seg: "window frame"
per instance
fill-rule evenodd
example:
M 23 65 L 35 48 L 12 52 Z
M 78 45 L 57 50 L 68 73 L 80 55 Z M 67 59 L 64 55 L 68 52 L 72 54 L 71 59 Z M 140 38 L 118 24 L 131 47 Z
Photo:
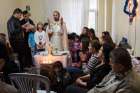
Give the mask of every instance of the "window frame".
M 89 22 L 90 21 L 92 20 L 89 20 L 89 16 L 88 16 L 88 27 L 95 29 L 96 33 L 97 32 L 98 22 L 98 14 L 97 16 L 98 10 L 98 0 L 96 0 L 96 10 L 95 8 L 93 9 L 90 8 L 90 0 L 89 2 L 89 6 L 88 15 L 89 15 L 91 15 L 89 14 L 94 12 L 95 14 L 95 24 L 92 24 L 96 26 L 94 27 L 90 27 Z

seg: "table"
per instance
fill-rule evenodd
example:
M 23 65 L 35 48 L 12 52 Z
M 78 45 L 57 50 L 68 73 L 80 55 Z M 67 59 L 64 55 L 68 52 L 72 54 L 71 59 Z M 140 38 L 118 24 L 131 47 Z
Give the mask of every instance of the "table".
M 56 84 L 57 80 L 56 82 L 57 79 L 56 79 L 53 67 L 53 63 L 57 61 L 63 62 L 62 63 L 64 68 L 69 67 L 67 66 L 71 66 L 71 61 L 72 63 L 70 53 L 66 52 L 68 53 L 64 53 L 63 51 L 63 55 L 59 55 L 62 53 L 58 52 L 60 53 L 53 55 L 47 54 L 47 52 L 43 52 L 41 53 L 40 53 L 34 56 L 35 61 L 36 65 L 35 70 L 37 71 L 34 71 L 38 74 L 40 74 L 44 76 L 48 77 L 51 82 L 52 85 Z M 31 74 L 33 72 L 34 73 L 32 69 Z
M 69 67 L 67 66 L 71 66 L 71 57 L 69 53 L 68 52 L 66 53 L 65 51 L 65 54 L 63 50 L 64 55 L 63 53 L 61 56 L 59 51 L 58 53 L 60 54 L 50 55 L 44 52 L 38 54 L 34 56 L 35 62 L 37 65 L 37 66 L 41 64 L 51 64 L 57 61 L 63 62 L 62 63 L 64 68 Z M 61 51 L 61 53 L 62 53 L 62 52 Z

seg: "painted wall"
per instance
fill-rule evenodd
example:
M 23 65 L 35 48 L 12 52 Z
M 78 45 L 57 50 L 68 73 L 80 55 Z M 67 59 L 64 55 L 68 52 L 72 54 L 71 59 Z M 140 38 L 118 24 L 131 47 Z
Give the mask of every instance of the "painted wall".
M 105 14 L 105 10 L 104 12 L 105 8 L 104 10 L 105 6 L 105 0 L 99 0 L 98 2 L 98 6 L 97 19 L 98 17 L 97 22 L 97 24 L 98 28 L 97 26 L 98 36 L 99 36 L 102 34 L 100 33 L 104 31 L 105 19 L 104 20 L 105 16 L 104 18 Z
M 46 12 L 44 8 L 45 8 L 45 0 L 19 0 L 19 2 L 18 7 L 22 9 L 23 10 L 27 9 L 26 8 L 26 5 L 30 5 L 31 11 L 30 9 L 31 14 L 31 18 L 33 19 L 35 23 L 40 22 L 45 22 L 45 19 L 46 15 L 45 17 Z
M 14 9 L 17 8 L 17 4 L 19 0 L 1 0 L 0 7 L 0 13 L 1 11 L 0 16 L 0 33 L 6 33 L 7 35 L 7 22 L 9 18 L 12 14 Z
M 139 51 L 140 45 L 139 41 L 140 39 L 140 25 L 139 27 L 140 22 L 140 18 L 138 16 L 135 23 L 135 19 L 132 25 L 130 26 L 129 27 L 128 17 L 125 13 L 124 15 L 123 8 L 125 0 L 113 0 L 113 7 L 110 0 L 109 1 L 107 0 L 107 17 L 106 22 L 108 22 L 106 28 L 107 30 L 111 31 L 112 29 L 113 38 L 116 43 L 118 43 L 121 39 L 124 36 L 128 37 L 129 41 L 133 48 L 135 48 L 135 54 L 136 56 L 140 56 L 140 49 Z M 32 18 L 35 22 L 43 21 L 42 22 L 46 21 L 46 15 L 45 17 L 46 12 L 45 9 L 43 9 L 45 5 L 44 4 L 44 0 L 1 0 L 0 7 L 1 14 L 0 15 L 0 32 L 8 33 L 7 32 L 7 21 L 12 14 L 13 10 L 18 7 L 23 9 L 24 10 L 27 4 L 31 6 L 31 10 Z M 104 23 L 106 16 L 105 18 L 105 13 L 104 9 L 105 5 L 105 0 L 99 0 L 98 3 L 98 25 L 97 29 L 99 33 L 99 34 L 106 29 L 104 28 L 105 25 L 105 21 Z M 140 11 L 140 7 L 139 5 L 139 9 Z M 135 31 L 136 29 L 136 33 L 135 35 Z M 112 15 L 111 15 L 110 13 L 112 13 Z M 111 8 L 112 6 L 112 10 Z M 112 18 L 110 17 L 112 16 Z M 136 41 L 134 40 L 136 39 Z M 135 37 L 136 35 L 136 38 Z
M 106 17 L 105 15 L 106 21 L 106 25 L 105 29 L 106 31 L 110 31 L 111 33 L 112 29 L 112 0 L 106 0 Z
M 87 0 L 81 1 L 83 0 L 66 0 L 68 1 L 60 0 L 20 0 L 20 4 L 19 6 L 20 8 L 25 9 L 26 5 L 30 5 L 31 6 L 31 10 L 32 18 L 35 22 L 35 23 L 39 21 L 46 22 L 48 17 L 51 17 L 52 16 L 52 12 L 55 10 L 59 10 L 62 15 L 62 16 L 64 19 L 64 20 L 67 24 L 66 23 L 68 30 L 68 32 L 76 32 L 80 34 L 80 32 L 83 26 L 88 26 L 84 24 L 87 24 L 87 21 L 84 20 L 87 20 L 86 16 L 88 16 L 87 13 L 88 9 L 86 9 L 90 6 L 87 5 L 88 1 Z M 75 4 L 71 3 L 74 2 Z M 75 22 L 75 26 L 74 24 Z M 85 5 L 87 6 L 84 6 Z M 79 9 L 76 9 L 77 8 Z M 82 10 L 84 11 L 81 11 Z
M 52 15 L 52 11 L 55 9 L 57 9 L 61 10 L 61 8 L 62 8 L 67 5 L 67 6 L 70 4 L 65 4 L 64 6 L 63 2 L 61 2 L 53 0 L 49 1 L 50 0 L 20 0 L 19 3 L 20 1 L 19 7 L 23 9 L 24 10 L 26 6 L 26 5 L 30 5 L 31 7 L 31 11 L 32 17 L 31 15 L 32 19 L 36 22 L 35 23 L 39 21 L 45 22 L 50 15 Z M 111 16 L 112 18 L 112 0 L 96 0 L 98 1 L 98 8 L 97 17 L 98 15 L 97 22 L 98 26 L 96 28 L 98 32 L 99 37 L 100 35 L 100 33 L 106 30 L 111 31 L 112 21 L 110 20 L 112 20 Z M 87 22 L 86 20 L 89 20 L 86 18 L 88 15 L 87 10 L 88 12 L 88 6 L 82 6 L 85 8 L 83 13 L 82 24 L 80 25 L 85 26 L 86 26 Z M 66 9 L 62 11 L 60 11 L 66 20 L 67 21 L 70 21 L 70 23 L 69 23 L 67 22 L 68 28 L 69 30 L 71 21 L 72 20 L 68 20 L 69 18 L 68 16 L 64 16 L 66 15 L 62 13 L 64 12 L 68 12 L 70 14 L 69 12 L 71 12 L 69 7 L 69 11 L 66 10 Z M 107 14 L 105 17 L 105 1 L 107 2 L 107 12 L 106 14 Z M 105 29 L 105 19 L 106 17 L 106 28 L 108 29 Z M 84 1 L 84 5 L 86 5 L 87 1 Z M 79 20 L 80 22 L 80 16 L 79 19 L 75 19 L 78 21 Z M 81 29 L 77 30 L 80 31 L 81 31 Z M 74 23 L 76 23 L 75 21 Z M 63 7 L 62 6 L 63 4 Z
M 129 25 L 129 20 L 127 15 L 125 13 L 124 15 L 123 9 L 125 2 L 125 0 L 113 0 L 113 15 L 112 20 L 113 24 L 112 29 L 113 29 L 112 31 L 114 40 L 117 44 L 120 41 L 123 36 L 126 36 L 129 40 L 129 42 L 133 48 L 134 50 L 135 48 L 135 56 L 140 56 L 140 41 L 139 43 L 140 37 L 140 18 L 138 17 L 137 17 L 135 22 L 135 19 L 132 25 Z M 139 6 L 139 11 L 140 9 L 140 4 Z M 136 34 L 135 32 L 136 30 Z

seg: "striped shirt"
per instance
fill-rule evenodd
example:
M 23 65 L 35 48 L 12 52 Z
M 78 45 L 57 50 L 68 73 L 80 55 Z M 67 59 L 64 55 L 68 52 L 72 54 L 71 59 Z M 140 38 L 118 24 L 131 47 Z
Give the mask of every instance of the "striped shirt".
M 97 57 L 97 55 L 93 54 L 95 55 L 92 55 L 87 64 L 87 71 L 88 73 L 93 71 L 99 63 L 99 61 Z

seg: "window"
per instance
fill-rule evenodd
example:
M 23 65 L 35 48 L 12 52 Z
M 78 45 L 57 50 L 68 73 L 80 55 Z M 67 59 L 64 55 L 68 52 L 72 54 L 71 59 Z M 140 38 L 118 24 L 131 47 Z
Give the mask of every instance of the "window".
M 96 17 L 97 13 L 97 0 L 89 0 L 89 13 L 88 22 L 88 26 L 89 28 L 93 28 L 96 29 L 96 19 L 97 15 Z

